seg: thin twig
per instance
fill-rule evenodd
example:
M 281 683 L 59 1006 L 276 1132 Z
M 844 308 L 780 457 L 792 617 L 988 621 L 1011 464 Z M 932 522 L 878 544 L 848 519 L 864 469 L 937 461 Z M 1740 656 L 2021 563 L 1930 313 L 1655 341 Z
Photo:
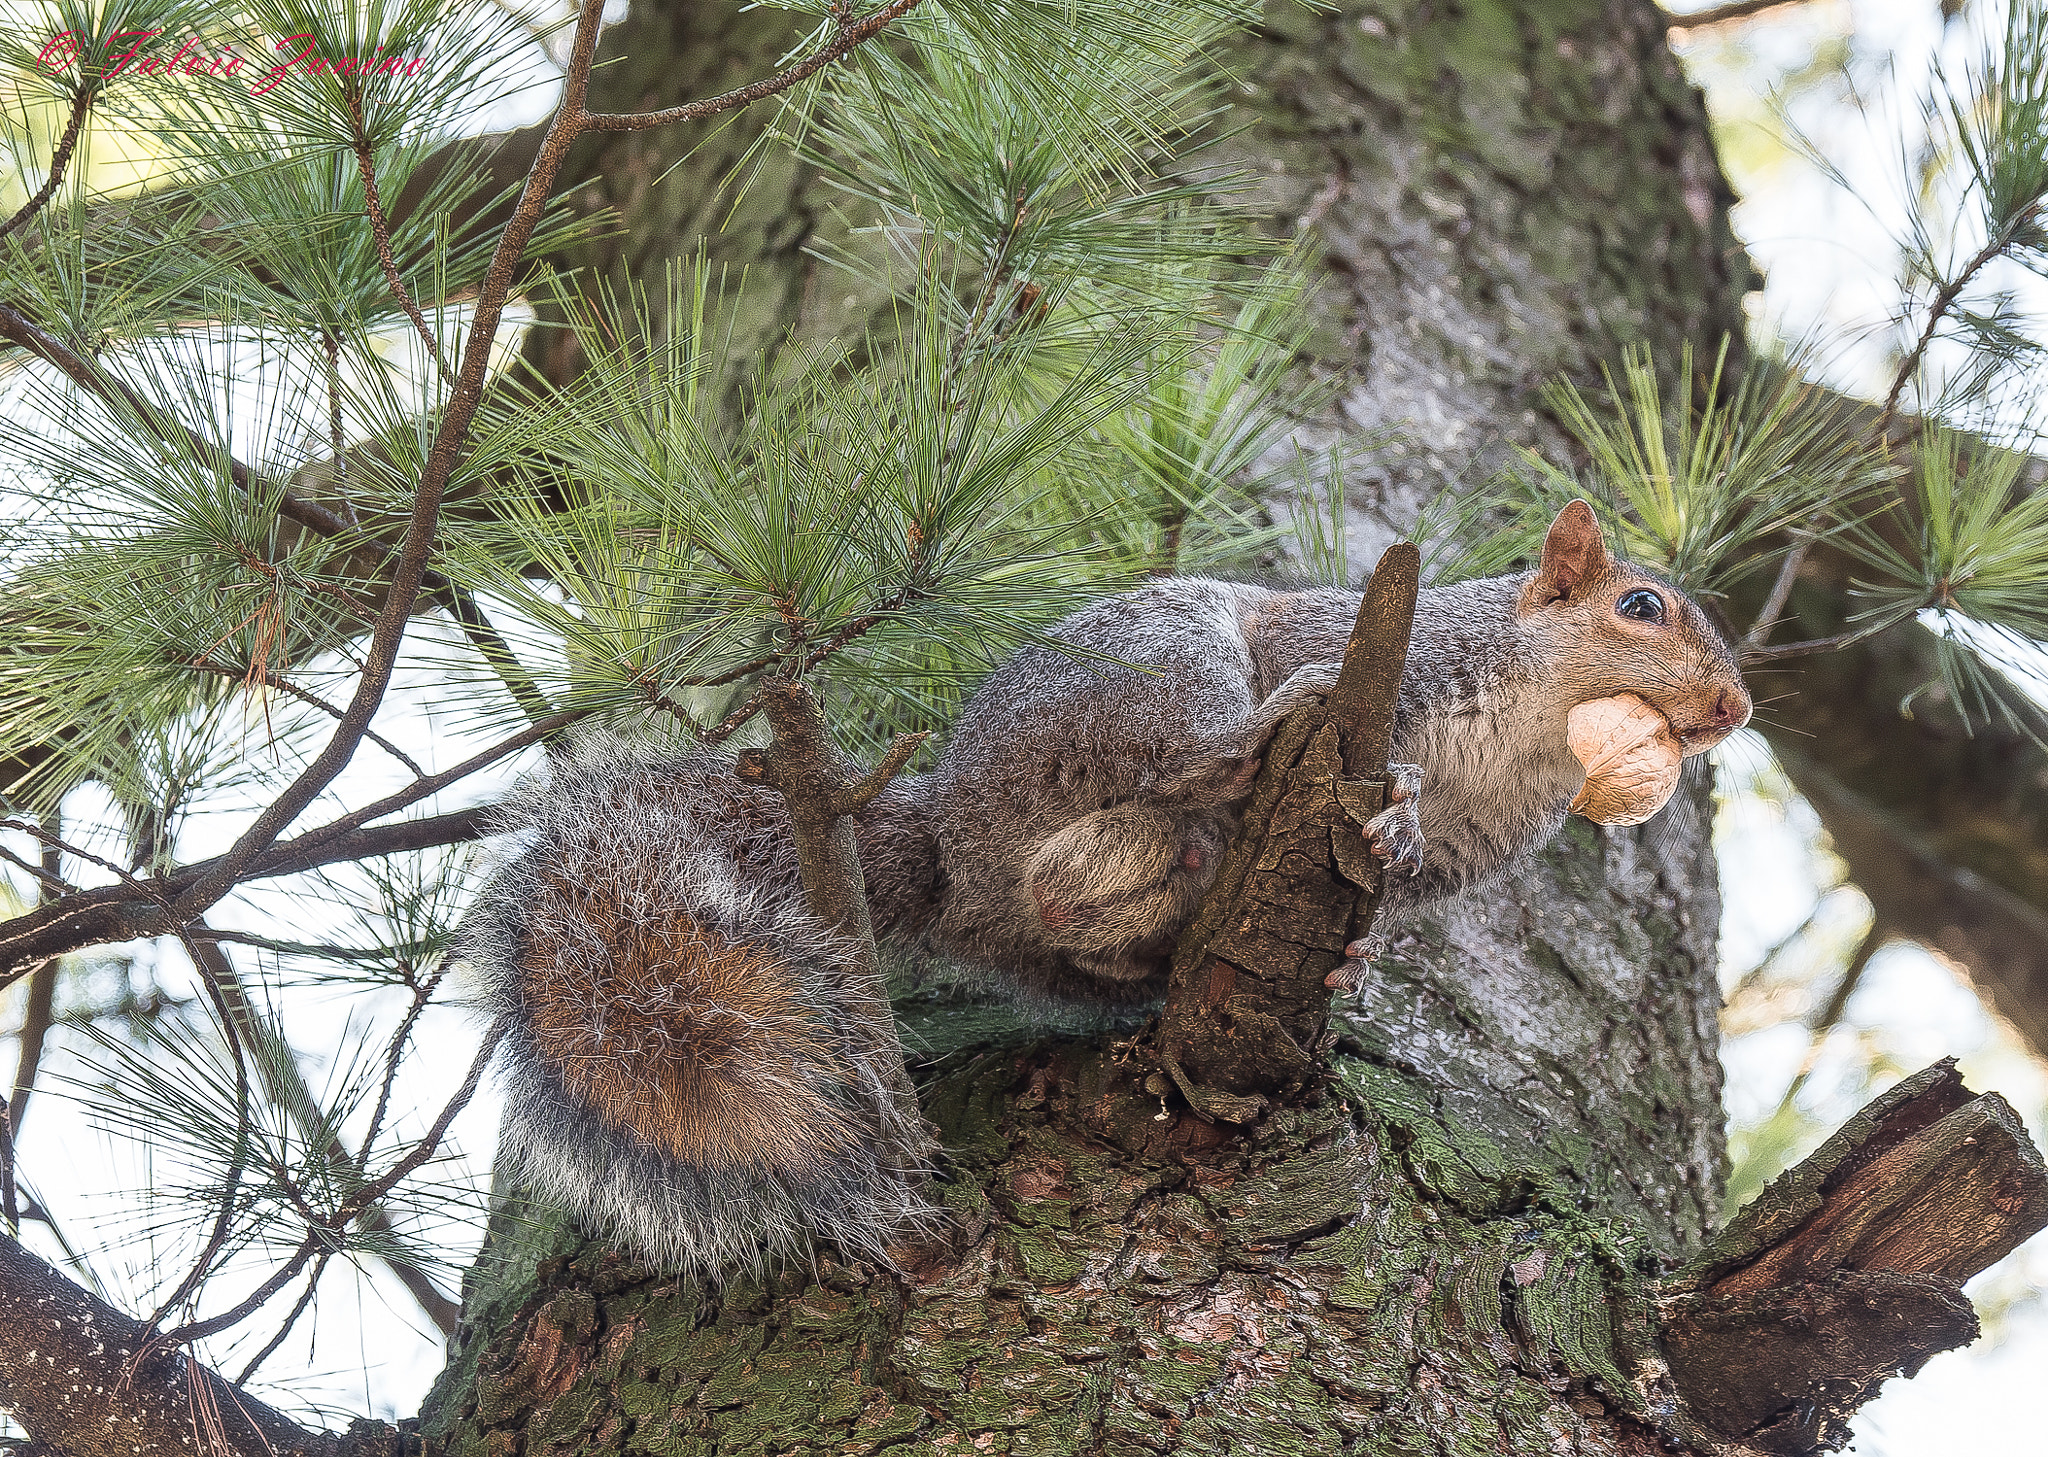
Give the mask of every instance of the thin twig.
M 1725 3 L 1685 13 L 1666 13 L 1666 29 L 1683 31 L 1748 20 L 1774 10 L 1807 4 L 1811 0 L 1729 0 Z
M 333 491 L 340 515 L 353 527 L 359 527 L 358 518 L 348 494 L 347 468 L 340 372 L 341 342 L 330 328 L 321 327 L 319 335 L 327 361 L 327 377 L 329 440 L 333 470 Z
M 407 1155 L 391 1167 L 381 1178 L 350 1195 L 331 1217 L 337 1229 L 356 1217 L 367 1207 L 381 1199 L 397 1184 L 434 1156 L 454 1119 L 472 1099 L 504 1035 L 505 1028 L 499 1024 L 487 1034 L 463 1082 L 429 1130 Z
M 1021 228 L 1026 211 L 1023 193 L 1014 198 L 1012 215 L 990 263 L 986 280 L 966 325 L 949 350 L 949 357 L 941 378 L 941 400 L 942 418 L 951 413 L 948 403 L 956 379 L 965 362 L 968 350 L 1002 286 L 1009 278 L 1009 257 Z
M 1788 552 L 1763 606 L 1743 642 L 1744 651 L 1760 648 L 1782 614 L 1810 546 L 1810 537 L 1795 543 Z
M 1889 929 L 1875 920 L 1861 941 L 1827 1001 L 1808 1023 L 1809 1046 L 1773 1117 L 1780 1117 L 1788 1110 L 1811 1076 L 1826 1040 L 1845 1015 L 1848 1002 L 1858 987 L 1873 957 L 1892 937 Z
M 785 91 L 841 58 L 918 5 L 921 0 L 894 0 L 874 15 L 854 23 L 841 22 L 831 41 L 818 51 L 775 76 L 731 90 L 719 96 L 656 112 L 613 114 L 583 113 L 582 124 L 590 130 L 613 132 L 634 131 L 709 118 Z
M 478 838 L 497 811 L 489 805 L 362 830 L 364 823 L 404 809 L 531 743 L 550 737 L 594 711 L 586 709 L 561 712 L 446 770 L 263 853 L 240 877 L 249 880 L 288 875 L 338 862 L 438 846 Z M 134 907 L 138 900 L 158 905 L 151 890 L 114 866 L 124 884 L 79 892 L 60 902 L 0 924 L 0 969 L 0 987 L 13 983 L 36 960 L 95 944 L 162 933 L 167 924 L 153 910 Z M 177 890 L 217 871 L 226 857 L 216 857 L 168 872 L 157 882 Z M 0 829 L 31 829 L 18 821 L 0 819 Z
M 1873 432 L 1880 443 L 1884 440 L 1903 392 L 1931 343 L 1940 324 L 1962 291 L 1980 270 L 2004 252 L 2011 240 L 2008 232 L 1989 240 L 1956 277 L 1945 284 L 1934 299 L 1925 325 L 1913 348 L 1900 364 Z M 2024 208 L 2018 221 L 2022 225 L 2038 212 L 2038 204 Z
M 551 705 L 506 641 L 491 622 L 468 590 L 431 572 L 426 585 L 436 590 L 436 600 L 444 606 L 531 721 L 539 722 L 549 714 Z
M 1817 639 L 1813 639 L 1772 647 L 1744 647 L 1739 655 L 1740 663 L 1745 666 L 1810 655 L 1815 653 L 1835 650 L 1876 635 L 1894 624 L 1892 619 L 1882 623 Z
M 343 710 L 271 670 L 262 670 L 254 676 L 265 686 L 285 693 L 320 710 L 337 719 L 342 718 Z M 426 772 L 416 761 L 390 741 L 374 731 L 366 731 L 364 737 L 398 760 L 416 776 L 423 776 Z M 186 661 L 183 665 L 246 683 L 251 676 L 248 672 L 201 658 Z
M 371 962 L 391 959 L 389 948 L 355 948 L 323 943 L 296 942 L 208 925 L 199 939 L 247 946 L 281 955 L 351 962 Z
M 390 1189 L 434 1156 L 452 1121 L 473 1096 L 504 1032 L 498 1027 L 488 1035 L 465 1080 L 424 1137 L 380 1179 L 353 1193 L 312 1229 L 286 1264 L 237 1305 L 212 1317 L 186 1324 L 160 1337 L 158 1345 L 180 1345 L 225 1330 L 253 1313 L 295 1277 L 317 1250 L 329 1247 L 340 1231 L 388 1193 Z
M 19 1133 L 40 1068 L 44 1047 L 53 1019 L 58 960 L 53 957 L 39 965 L 31 975 L 28 995 L 18 1033 L 19 1053 L 11 1094 L 5 1106 L 0 1108 L 0 1215 L 4 1215 L 8 1232 L 18 1238 L 20 1225 L 16 1154 Z M 43 882 L 39 889 L 39 901 L 46 904 L 62 894 L 61 851 L 55 842 L 62 836 L 61 812 L 54 808 L 46 813 L 44 827 L 52 839 L 43 845 L 41 855 Z
M 200 970 L 219 985 L 232 1010 L 261 1054 L 258 1065 L 269 1101 L 281 1107 L 307 1138 L 321 1140 L 322 1152 L 335 1170 L 349 1170 L 360 1180 L 363 1168 L 329 1127 L 317 1101 L 298 1068 L 296 1055 L 278 1029 L 258 1019 L 237 968 L 218 943 L 231 939 L 201 919 L 188 928 L 188 948 L 200 957 Z M 423 1270 L 401 1255 L 387 1252 L 379 1257 L 415 1298 L 428 1318 L 446 1335 L 451 1335 L 459 1310 Z M 276 1163 L 273 1155 L 272 1176 L 278 1186 L 309 1226 L 321 1225 L 323 1218 L 309 1203 L 288 1169 Z M 390 1218 L 383 1209 L 373 1206 L 362 1215 L 363 1228 L 373 1234 L 391 1230 Z M 406 1018 L 407 1028 L 418 1015 L 417 1009 Z
M 382 1127 L 403 1055 L 413 1029 L 444 977 L 446 965 L 445 960 L 428 978 L 414 989 L 412 1003 L 387 1046 L 385 1071 L 377 1100 L 354 1162 L 359 1175 L 366 1171 L 371 1149 Z
M 0 1107 L 0 1217 L 4 1217 L 7 1235 L 19 1239 L 21 1217 L 18 1201 L 16 1178 L 15 1140 L 11 1118 L 4 1107 Z
M 54 195 L 64 176 L 67 165 L 87 115 L 99 93 L 99 87 L 84 83 L 74 98 L 72 109 L 67 125 L 52 156 L 50 168 L 43 185 L 16 213 L 0 226 L 0 238 L 4 238 L 38 213 Z
M 54 995 L 60 966 L 54 958 L 44 962 L 31 974 L 26 1005 L 17 1035 L 19 1046 L 16 1070 L 6 1110 L 10 1130 L 18 1134 L 34 1091 L 48 1034 L 54 1022 Z
M 28 873 L 40 888 L 54 889 L 63 894 L 74 893 L 80 888 L 60 878 L 51 878 L 48 873 L 34 863 L 23 858 L 4 847 L 0 847 L 0 857 Z
M 331 1257 L 331 1252 L 323 1251 L 316 1260 L 308 1278 L 306 1287 L 300 1298 L 270 1341 L 254 1355 L 235 1379 L 235 1386 L 244 1386 L 260 1366 L 288 1338 L 289 1334 L 310 1304 L 317 1290 L 319 1281 Z
M 42 825 L 16 818 L 0 819 L 0 830 L 11 830 L 29 835 L 37 840 L 47 849 L 54 849 L 86 861 L 113 874 L 147 894 L 148 890 L 143 882 L 136 881 L 129 871 L 117 864 L 62 839 L 61 834 Z M 39 871 L 39 880 L 44 873 Z
M 213 1230 L 195 1265 L 145 1322 L 146 1329 L 155 1330 L 166 1314 L 192 1296 L 210 1275 L 215 1261 L 231 1235 L 241 1178 L 246 1165 L 250 1138 L 250 1079 L 241 1034 L 218 979 L 207 972 L 207 959 L 181 926 L 179 934 L 216 1011 L 235 1066 L 237 1124 L 235 1142 L 224 1179 Z M 138 1362 L 153 1343 L 145 1343 L 138 1353 Z
M 453 385 L 454 377 L 442 355 L 439 344 L 419 308 L 410 295 L 399 272 L 391 240 L 390 228 L 379 197 L 374 168 L 374 151 L 367 135 L 358 83 L 351 77 L 344 80 L 345 96 L 354 125 L 352 145 L 365 191 L 366 211 L 381 266 L 393 295 L 425 343 L 428 355 L 444 382 Z

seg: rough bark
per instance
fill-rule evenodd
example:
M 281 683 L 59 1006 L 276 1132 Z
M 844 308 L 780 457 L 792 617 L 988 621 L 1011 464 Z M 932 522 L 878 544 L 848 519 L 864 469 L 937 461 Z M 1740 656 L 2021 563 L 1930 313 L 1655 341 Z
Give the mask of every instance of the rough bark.
M 1890 1375 L 1915 1373 L 1931 1354 L 1974 1340 L 1978 1322 L 1960 1285 L 2048 1223 L 2048 1172 L 2010 1107 L 1996 1094 L 1973 1098 L 1948 1059 L 1898 1084 L 1867 1106 L 1808 1159 L 1782 1175 L 1738 1215 L 1701 1256 L 1660 1290 L 1658 1317 L 1674 1377 L 1688 1414 L 1711 1430 L 1766 1452 L 1794 1454 L 1839 1446 L 1849 1436 L 1848 1418 Z
M 632 1266 L 506 1190 L 471 1278 L 452 1360 L 421 1419 L 428 1450 L 461 1454 L 790 1452 L 1591 1453 L 1713 1452 L 1723 1440 L 1686 1410 L 1657 1342 L 1656 1277 L 1700 1253 L 1723 1177 L 1713 942 L 1718 917 L 1704 778 L 1695 772 L 1660 818 L 1635 830 L 1574 825 L 1534 863 L 1401 935 L 1369 984 L 1334 1007 L 1331 1073 L 1241 1133 L 1207 1122 L 1140 1082 L 1118 1030 L 1054 1033 L 966 997 L 926 993 L 898 1003 L 924 1106 L 950 1155 L 934 1189 L 958 1219 L 952 1246 L 904 1251 L 901 1273 L 819 1262 L 709 1289 Z M 1312 226 L 1326 247 L 1318 360 L 1347 378 L 1323 436 L 1388 429 L 1358 466 L 1361 552 L 1445 483 L 1474 479 L 1507 439 L 1558 447 L 1533 390 L 1642 336 L 1661 348 L 1738 329 L 1747 267 L 1733 241 L 1697 98 L 1679 76 L 1648 0 L 1366 0 L 1327 15 L 1278 5 L 1232 60 L 1251 127 L 1231 145 L 1257 168 L 1276 232 Z M 766 118 L 753 114 L 678 164 L 701 134 L 656 132 L 591 139 L 571 164 L 584 205 L 618 207 L 626 229 L 578 262 L 658 286 L 660 265 L 729 215 L 716 181 Z M 734 352 L 780 334 L 839 335 L 874 303 L 801 252 L 832 206 L 802 168 L 773 153 L 711 253 L 749 264 L 751 305 Z M 607 109 L 659 107 L 764 73 L 790 36 L 778 11 L 642 0 L 608 40 Z M 1713 1407 L 1730 1424 L 1813 1399 L 1803 1387 Z M 1916 1285 L 1934 1327 L 1964 1328 L 1940 1288 Z M 577 366 L 565 335 L 534 346 L 557 378 Z M 1791 1283 L 1835 1296 L 1844 1267 L 1815 1265 Z M 1812 1214 L 1776 1230 L 1766 1250 L 1797 1243 Z
M 1653 1452 L 1672 1395 L 1650 1348 L 1645 1275 L 1697 1246 L 1717 1206 L 1724 1161 L 1715 1046 L 1714 889 L 1703 776 L 1647 827 L 1605 831 L 1581 824 L 1503 884 L 1401 934 L 1370 985 L 1333 1008 L 1337 1071 L 1308 1106 L 1279 1110 L 1237 1137 L 1144 1090 L 1111 1033 L 1044 1039 L 1003 1010 L 952 1002 L 899 1003 L 924 1100 L 951 1160 L 938 1189 L 961 1220 L 956 1249 L 920 1255 L 902 1279 L 834 1263 L 712 1291 L 627 1266 L 508 1191 L 467 1290 L 464 1331 L 422 1424 L 441 1451 L 1436 1452 Z M 1279 5 L 1233 56 L 1251 129 L 1231 145 L 1256 168 L 1275 232 L 1315 227 L 1326 250 L 1316 353 L 1347 382 L 1317 437 L 1390 431 L 1356 466 L 1360 564 L 1442 484 L 1475 477 L 1509 439 L 1558 446 L 1534 399 L 1540 381 L 1646 335 L 1663 349 L 1738 328 L 1747 267 L 1734 243 L 1698 100 L 1679 76 L 1648 3 L 1358 4 L 1329 15 Z M 762 336 L 790 321 L 814 338 L 864 318 L 871 300 L 800 253 L 831 205 L 797 166 L 777 160 L 750 188 L 738 232 L 712 239 L 713 257 L 746 258 Z M 694 135 L 606 138 L 589 157 L 586 200 L 618 206 L 626 230 L 587 264 L 657 282 L 657 262 L 693 246 L 722 159 L 744 145 L 752 117 L 655 186 Z M 780 42 L 716 6 L 642 3 L 612 37 L 611 105 L 662 106 Z M 543 340 L 540 364 L 558 375 L 577 363 Z
M 1386 879 L 1365 831 L 1389 800 L 1391 741 L 1419 588 L 1420 553 L 1412 543 L 1398 543 L 1384 555 L 1367 583 L 1337 681 L 1323 704 L 1295 711 L 1271 738 L 1238 834 L 1173 959 L 1165 1005 L 1144 1056 L 1162 1070 L 1145 1084 L 1156 1095 L 1174 1088 L 1206 1116 L 1246 1124 L 1267 1106 L 1267 1094 L 1286 1094 L 1317 1077 L 1331 1003 L 1330 976 L 1344 959 L 1346 947 L 1372 931 Z
M 207 1457 L 220 1453 L 340 1457 L 341 1443 L 325 1434 L 307 1431 L 176 1351 L 149 1350 L 143 1323 L 108 1306 L 0 1232 L 0 1287 L 10 1318 L 0 1322 L 0 1405 L 34 1435 L 37 1449 L 81 1457 L 125 1457 L 141 1452 Z

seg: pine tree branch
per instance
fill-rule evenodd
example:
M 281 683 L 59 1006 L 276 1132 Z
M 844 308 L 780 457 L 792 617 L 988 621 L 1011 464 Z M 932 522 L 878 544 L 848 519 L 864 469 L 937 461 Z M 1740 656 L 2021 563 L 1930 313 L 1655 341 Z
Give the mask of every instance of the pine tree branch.
M 353 1192 L 328 1214 L 310 1217 L 308 1232 L 290 1258 L 242 1301 L 215 1315 L 185 1324 L 156 1338 L 164 1346 L 181 1346 L 227 1329 L 252 1315 L 288 1284 L 315 1257 L 329 1248 L 349 1225 L 363 1219 L 392 1189 L 436 1154 L 453 1120 L 473 1097 L 503 1035 L 496 1030 L 487 1036 L 465 1079 L 423 1137 L 383 1175 Z
M 103 1454 L 144 1452 L 169 1457 L 341 1457 L 343 1441 L 302 1427 L 181 1354 L 149 1347 L 146 1326 L 80 1287 L 11 1239 L 0 1235 L 0 1403 L 46 1450 L 91 1457 Z M 202 1425 L 200 1412 L 214 1413 L 216 1420 Z
M 1981 270 L 2005 252 L 2011 242 L 2009 228 L 1991 238 L 1954 278 L 1943 285 L 1932 302 L 1926 322 L 1914 346 L 1898 367 L 1873 432 L 1882 441 L 1896 413 L 1901 396 L 1931 344 L 1940 325 L 1962 292 Z M 2016 227 L 2031 220 L 2039 211 L 2038 204 L 2023 209 Z
M 184 666 L 246 684 L 253 678 L 263 685 L 306 703 L 337 719 L 342 716 L 342 709 L 270 670 L 252 672 L 237 669 L 230 665 L 216 663 L 204 657 L 187 661 Z M 416 776 L 423 777 L 426 771 L 409 755 L 375 731 L 367 731 L 365 738 L 395 758 Z
M 52 907 L 0 924 L 0 986 L 11 984 L 42 959 L 90 946 L 163 934 L 171 929 L 171 914 L 151 898 L 139 896 L 123 884 L 81 892 Z M 472 841 L 490 832 L 499 807 L 483 805 L 425 818 L 370 828 L 338 832 L 331 826 L 268 848 L 240 869 L 238 883 L 291 875 L 328 865 Z M 214 857 L 162 877 L 171 895 L 219 871 L 225 857 Z
M 73 350 L 14 307 L 0 303 L 0 336 L 53 366 L 92 395 L 122 402 L 146 428 L 167 444 L 186 446 L 197 459 L 214 462 L 223 468 L 237 488 L 252 494 L 268 488 L 251 468 L 143 398 L 136 390 Z M 341 536 L 350 530 L 340 515 L 287 491 L 278 491 L 279 515 L 323 536 Z
M 220 991 L 230 1011 L 250 1039 L 262 1047 L 258 1070 L 270 1101 L 282 1108 L 308 1139 L 321 1136 L 326 1124 L 316 1100 L 299 1069 L 295 1053 L 255 1011 L 238 971 L 219 943 L 227 938 L 201 920 L 188 929 L 187 947 L 199 960 L 200 970 Z M 378 1257 L 404 1285 L 444 1337 L 452 1334 L 459 1309 L 418 1265 L 400 1255 L 385 1253 Z M 398 1056 L 423 1004 L 417 998 L 394 1040 L 387 1071 L 396 1071 Z M 337 1168 L 360 1164 L 331 1132 L 325 1135 L 324 1153 Z M 389 1217 L 381 1207 L 371 1205 L 360 1218 L 365 1232 L 382 1235 L 391 1229 Z M 365 1156 L 379 1126 L 392 1079 L 387 1075 L 381 1100 L 365 1141 Z
M 844 56 L 917 6 L 922 0 L 893 0 L 879 12 L 856 23 L 841 19 L 832 40 L 821 49 L 777 75 L 728 91 L 720 96 L 654 112 L 638 113 L 584 114 L 584 121 L 589 130 L 612 132 L 640 130 L 705 119 L 788 90 Z
M 0 335 L 57 368 L 77 384 L 98 397 L 123 402 L 150 431 L 167 444 L 182 444 L 198 458 L 221 464 L 236 487 L 252 495 L 265 490 L 276 495 L 279 515 L 326 539 L 348 539 L 374 551 L 378 566 L 391 565 L 397 557 L 390 546 L 365 536 L 351 519 L 259 476 L 257 472 L 147 401 L 134 389 L 73 350 L 17 310 L 0 303 Z M 435 571 L 423 571 L 421 584 L 441 602 L 531 719 L 547 712 L 546 699 L 467 591 Z
M 391 230 L 380 199 L 375 173 L 375 154 L 365 129 L 359 84 L 353 76 L 344 79 L 345 94 L 354 126 L 352 145 L 365 191 L 366 212 L 381 267 L 394 297 L 423 340 L 428 356 L 444 382 L 452 382 L 453 377 L 441 352 L 440 346 L 422 312 L 409 293 L 399 272 L 391 239 Z
M 5 237 L 26 223 L 44 208 L 60 186 L 70 158 L 87 116 L 99 93 L 99 87 L 90 83 L 81 85 L 75 96 L 67 125 L 52 156 L 51 165 L 43 185 L 16 213 L 0 226 L 0 239 Z

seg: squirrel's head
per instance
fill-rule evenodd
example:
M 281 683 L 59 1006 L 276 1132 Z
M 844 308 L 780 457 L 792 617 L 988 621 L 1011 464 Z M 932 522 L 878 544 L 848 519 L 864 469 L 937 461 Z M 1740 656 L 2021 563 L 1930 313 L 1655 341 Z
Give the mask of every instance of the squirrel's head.
M 1707 749 L 1747 722 L 1752 704 L 1733 655 L 1699 606 L 1668 582 L 1610 554 L 1589 504 L 1577 499 L 1563 509 L 1548 530 L 1539 567 L 1522 582 L 1515 610 L 1523 629 L 1549 663 L 1556 682 L 1566 688 L 1564 708 L 1621 693 L 1634 693 L 1665 716 L 1688 756 Z

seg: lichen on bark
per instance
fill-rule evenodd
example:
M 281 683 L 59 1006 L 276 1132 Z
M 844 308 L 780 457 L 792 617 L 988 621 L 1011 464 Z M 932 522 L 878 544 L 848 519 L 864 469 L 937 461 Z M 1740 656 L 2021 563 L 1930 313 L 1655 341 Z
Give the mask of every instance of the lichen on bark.
M 1657 820 L 1633 830 L 1575 827 L 1530 866 L 1401 934 L 1371 984 L 1336 1008 L 1334 1070 L 1310 1100 L 1237 1137 L 1141 1091 L 1115 1046 L 1131 1028 L 1053 1035 L 998 1007 L 935 991 L 898 1004 L 925 1107 L 949 1154 L 936 1190 L 959 1221 L 954 1247 L 906 1254 L 900 1277 L 833 1261 L 706 1290 L 633 1267 L 506 1193 L 467 1292 L 465 1327 L 424 1425 L 443 1452 L 1064 1452 L 1649 1453 L 1668 1392 L 1643 1333 L 1643 1278 L 1697 1246 L 1717 1206 L 1722 1172 L 1708 785 L 1696 776 Z M 1346 382 L 1306 442 L 1367 438 L 1353 465 L 1353 561 L 1368 562 L 1442 486 L 1477 484 L 1508 441 L 1562 448 L 1535 392 L 1555 372 L 1585 373 L 1630 337 L 1668 346 L 1739 329 L 1747 268 L 1732 237 L 1698 99 L 1678 74 L 1649 0 L 1363 0 L 1328 13 L 1278 3 L 1231 57 L 1247 129 L 1231 142 L 1277 235 L 1313 228 L 1323 252 L 1315 362 Z M 801 168 L 780 163 L 750 194 L 742 238 L 714 239 L 713 257 L 747 258 L 764 337 L 785 323 L 814 339 L 856 327 L 875 302 L 800 252 L 829 205 Z M 666 257 L 691 250 L 722 161 L 703 153 L 652 184 L 696 137 L 649 133 L 591 154 L 589 197 L 621 205 L 631 233 L 586 261 L 655 284 Z M 640 4 L 613 39 L 634 57 L 608 106 L 663 105 L 759 41 L 754 12 L 725 39 L 726 4 Z M 660 51 L 691 37 L 690 76 L 665 72 Z
M 714 1290 L 661 1277 L 505 1209 L 493 1225 L 493 1245 L 520 1253 L 466 1293 L 471 1308 L 488 1313 L 426 1417 L 437 1451 L 490 1454 L 518 1433 L 523 1452 L 715 1453 L 1317 1451 L 1452 1453 L 1538 1450 L 1561 1438 L 1588 1452 L 1651 1452 L 1648 1429 L 1626 1413 L 1646 1409 L 1640 1332 L 1618 1331 L 1612 1296 L 1638 1276 L 1643 1252 L 1586 1212 L 1553 1173 L 1431 1108 L 1426 1090 L 1389 1068 L 1343 1056 L 1319 1099 L 1269 1117 L 1250 1138 L 1236 1139 L 1138 1092 L 1110 1035 L 930 1048 L 922 1094 L 953 1155 L 939 1193 L 959 1222 L 957 1242 L 892 1276 L 829 1260 Z

